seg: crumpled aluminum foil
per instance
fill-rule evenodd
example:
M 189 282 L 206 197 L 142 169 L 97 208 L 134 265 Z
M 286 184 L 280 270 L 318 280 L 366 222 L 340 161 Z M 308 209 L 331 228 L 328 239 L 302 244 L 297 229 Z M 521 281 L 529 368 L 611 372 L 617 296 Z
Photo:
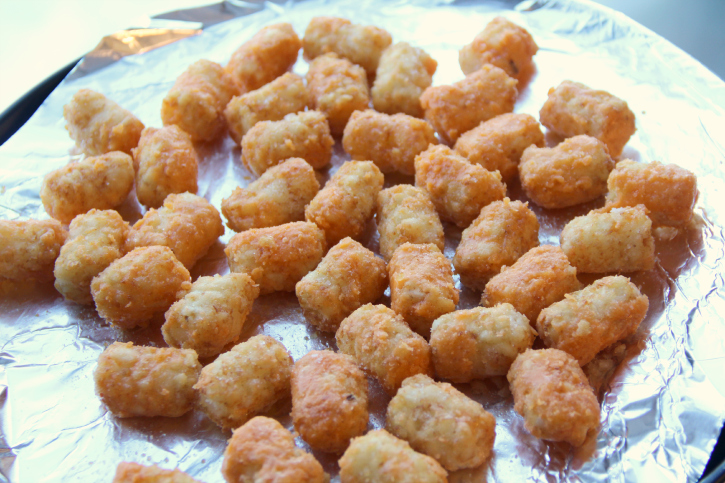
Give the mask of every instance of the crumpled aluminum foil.
M 541 49 L 535 58 L 538 72 L 522 91 L 515 110 L 537 116 L 550 88 L 569 78 L 611 92 L 627 101 L 637 117 L 637 130 L 622 157 L 679 164 L 698 174 L 701 195 L 695 211 L 698 222 L 685 233 L 657 241 L 658 264 L 654 270 L 631 277 L 650 299 L 650 312 L 628 347 L 628 356 L 604 389 L 601 433 L 582 448 L 543 442 L 529 435 L 515 412 L 505 379 L 497 378 L 457 387 L 484 405 L 497 419 L 495 453 L 491 461 L 476 469 L 452 474 L 449 481 L 695 481 L 700 477 L 725 417 L 725 334 L 722 260 L 725 253 L 725 208 L 721 195 L 725 149 L 725 84 L 690 56 L 622 15 L 585 1 L 526 1 L 512 9 L 510 4 L 426 0 L 358 2 L 313 0 L 257 3 L 236 1 L 160 16 L 175 21 L 174 28 L 183 28 L 183 20 L 209 24 L 236 17 L 183 40 L 163 46 L 143 44 L 144 54 L 126 55 L 118 50 L 112 63 L 101 70 L 79 67 L 54 91 L 28 123 L 0 149 L 0 217 L 8 219 L 46 218 L 38 193 L 43 175 L 79 157 L 63 126 L 62 107 L 80 87 L 98 90 L 133 112 L 148 126 L 160 126 L 160 102 L 182 70 L 200 57 L 226 64 L 232 52 L 264 25 L 288 20 L 301 36 L 313 15 L 334 15 L 387 29 L 397 41 L 407 41 L 426 50 L 440 63 L 433 84 L 447 84 L 462 78 L 456 54 L 498 13 L 529 29 Z M 92 374 L 100 351 L 114 340 L 164 346 L 159 329 L 161 316 L 148 329 L 124 332 L 101 321 L 94 309 L 65 302 L 51 285 L 0 282 L 0 481 L 110 481 L 118 463 L 123 460 L 179 468 L 207 483 L 220 482 L 222 455 L 228 436 L 197 411 L 180 418 L 118 419 L 106 411 L 94 393 Z M 262 332 L 283 341 L 296 360 L 311 349 L 334 348 L 334 338 L 308 328 L 293 293 L 258 298 L 243 339 Z M 200 156 L 199 193 L 217 206 L 238 185 L 246 185 L 254 178 L 239 164 L 240 151 L 229 138 L 214 144 L 197 146 Z M 541 223 L 540 242 L 558 245 L 558 233 L 569 218 L 601 205 L 601 201 L 554 213 L 535 208 Z M 229 229 L 193 270 L 192 277 L 229 271 L 222 248 L 233 234 Z M 376 381 L 371 381 L 371 428 L 381 428 L 388 399 Z M 131 223 L 143 216 L 133 194 L 118 210 Z M 452 257 L 461 231 L 447 225 L 446 257 Z M 476 306 L 480 295 L 462 287 L 460 309 Z M 336 480 L 337 457 L 314 453 Z M 328 178 L 347 157 L 337 143 L 332 168 L 321 177 Z M 377 250 L 377 234 L 372 221 L 362 243 Z M 290 429 L 289 406 L 280 409 L 276 417 Z M 99 61 L 106 54 L 89 53 L 83 65 Z M 412 178 L 386 176 L 386 183 L 411 182 Z M 303 75 L 308 65 L 300 58 L 294 70 Z M 523 199 L 520 189 L 511 185 L 510 196 Z

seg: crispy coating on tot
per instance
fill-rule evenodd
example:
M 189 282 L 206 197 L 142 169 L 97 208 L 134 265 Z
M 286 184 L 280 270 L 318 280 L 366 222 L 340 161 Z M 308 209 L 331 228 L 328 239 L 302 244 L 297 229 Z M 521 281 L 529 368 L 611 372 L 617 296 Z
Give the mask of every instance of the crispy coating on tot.
M 53 268 L 63 245 L 68 237 L 68 233 L 58 221 L 50 219 L 48 220 L 38 220 L 16 221 L 0 220 L 0 279 L 17 280 L 23 280 L 30 279 L 45 282 L 53 280 Z
M 147 466 L 132 462 L 121 462 L 118 466 L 112 483 L 200 483 L 185 473 L 177 469 L 171 470 L 165 470 L 155 465 Z

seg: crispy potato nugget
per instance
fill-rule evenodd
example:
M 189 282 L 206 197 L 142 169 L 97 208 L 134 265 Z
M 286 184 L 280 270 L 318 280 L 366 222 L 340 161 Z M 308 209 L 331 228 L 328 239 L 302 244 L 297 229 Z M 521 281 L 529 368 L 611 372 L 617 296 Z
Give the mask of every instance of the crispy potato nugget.
M 43 282 L 53 281 L 53 269 L 62 247 L 68 237 L 68 233 L 58 221 L 52 220 L 38 220 L 16 221 L 0 220 L 0 279 L 17 280 L 31 279 Z
M 112 413 L 118 417 L 152 417 L 156 416 L 179 417 L 192 409 L 194 398 L 193 386 L 197 381 L 201 368 L 197 355 L 193 350 L 136 346 L 131 343 L 114 342 L 99 356 L 97 368 L 94 372 L 95 392 Z
M 121 462 L 118 466 L 112 483 L 200 483 L 185 473 L 177 469 L 171 470 L 165 470 L 155 465 L 147 466 L 131 462 Z

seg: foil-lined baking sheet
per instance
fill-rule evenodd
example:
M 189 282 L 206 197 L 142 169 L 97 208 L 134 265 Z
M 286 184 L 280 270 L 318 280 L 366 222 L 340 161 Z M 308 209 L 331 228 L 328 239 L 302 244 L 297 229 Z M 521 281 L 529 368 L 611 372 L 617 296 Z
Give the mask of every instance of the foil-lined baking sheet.
M 133 112 L 148 126 L 160 126 L 160 102 L 182 70 L 201 57 L 225 64 L 234 50 L 265 24 L 289 21 L 301 37 L 312 16 L 333 15 L 386 28 L 395 38 L 423 48 L 439 62 L 434 85 L 447 84 L 463 78 L 456 55 L 495 15 L 503 15 L 528 29 L 538 43 L 537 72 L 521 90 L 515 110 L 537 116 L 549 89 L 567 78 L 611 92 L 627 101 L 637 118 L 637 131 L 621 155 L 639 161 L 658 160 L 683 166 L 697 174 L 701 191 L 694 225 L 684 232 L 657 240 L 658 263 L 654 271 L 632 274 L 632 279 L 650 299 L 650 312 L 635 336 L 627 341 L 626 359 L 603 388 L 601 432 L 580 448 L 533 439 L 514 410 L 506 379 L 496 378 L 456 387 L 483 404 L 497 418 L 495 451 L 491 460 L 479 468 L 450 474 L 450 481 L 696 481 L 702 473 L 725 417 L 725 299 L 722 295 L 725 211 L 722 194 L 725 146 L 725 84 L 687 54 L 622 15 L 587 2 L 560 1 L 494 2 L 418 1 L 316 1 L 230 2 L 159 16 L 175 24 L 166 31 L 126 31 L 87 56 L 22 129 L 0 149 L 0 217 L 7 219 L 46 218 L 38 193 L 43 175 L 79 157 L 65 130 L 61 108 L 80 87 L 98 90 Z M 161 316 L 145 330 L 124 331 L 107 325 L 92 308 L 68 303 L 49 285 L 3 282 L 0 291 L 0 481 L 23 482 L 60 481 L 111 481 L 116 465 L 123 460 L 180 469 L 207 483 L 223 481 L 219 468 L 228 436 L 196 410 L 180 418 L 118 419 L 108 413 L 94 394 L 92 375 L 100 351 L 114 340 L 165 346 L 160 334 Z M 274 294 L 257 299 L 242 340 L 261 332 L 282 341 L 296 360 L 311 349 L 334 348 L 334 337 L 309 328 L 293 294 Z M 254 177 L 239 163 L 240 149 L 228 138 L 212 144 L 197 145 L 200 156 L 199 193 L 218 207 L 235 186 L 248 184 Z M 602 205 L 603 200 L 554 212 L 533 207 L 541 222 L 540 243 L 558 244 L 558 234 L 568 219 Z M 192 277 L 229 272 L 222 248 L 233 234 L 229 229 L 192 271 Z M 375 381 L 371 381 L 370 429 L 383 426 L 388 397 Z M 132 223 L 144 214 L 133 193 L 118 211 Z M 460 238 L 460 230 L 446 225 L 446 254 L 450 259 Z M 325 181 L 347 157 L 337 141 L 332 166 L 319 176 Z M 462 287 L 460 309 L 478 304 L 479 294 Z M 336 480 L 336 456 L 314 453 Z M 361 241 L 377 251 L 377 234 L 373 220 Z M 288 402 L 274 416 L 291 429 Z M 165 42 L 176 34 L 187 38 L 166 45 L 142 40 L 156 35 Z M 304 75 L 308 66 L 301 56 L 293 70 Z M 386 176 L 387 187 L 413 178 Z M 519 187 L 510 185 L 509 196 L 525 200 Z M 558 140 L 547 136 L 550 146 Z

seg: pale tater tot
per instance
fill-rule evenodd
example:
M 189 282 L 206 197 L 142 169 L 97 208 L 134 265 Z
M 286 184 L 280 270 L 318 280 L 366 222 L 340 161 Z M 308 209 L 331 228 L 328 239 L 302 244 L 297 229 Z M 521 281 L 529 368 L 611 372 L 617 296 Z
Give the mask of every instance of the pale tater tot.
M 0 220 L 0 279 L 17 280 L 25 280 L 30 279 L 42 282 L 52 281 L 54 265 L 63 245 L 68 237 L 68 233 L 58 221 L 52 220 L 38 220 L 16 221 Z
M 347 448 L 351 439 L 364 433 L 368 424 L 368 382 L 366 376 L 357 366 L 350 356 L 329 351 L 310 351 L 295 363 L 292 373 L 292 416 L 295 429 L 312 448 L 323 452 L 341 453 Z
M 427 88 L 420 98 L 421 105 L 425 112 L 425 118 L 442 137 L 453 143 L 464 133 L 474 128 L 483 122 L 502 114 L 512 112 L 518 93 L 516 87 L 517 81 L 509 76 L 501 69 L 492 65 L 484 65 L 482 68 L 469 75 L 464 79 L 451 85 L 437 86 Z
M 491 307 L 503 303 L 509 303 L 519 312 L 526 316 L 533 327 L 541 310 L 564 298 L 565 294 L 578 290 L 581 286 L 576 276 L 577 270 L 572 266 L 561 248 L 549 245 L 544 245 L 530 250 L 520 258 L 511 267 L 506 267 L 486 284 L 482 298 L 481 305 Z
M 308 111 L 295 114 L 289 114 L 279 121 L 263 121 L 259 122 L 245 134 L 242 140 L 242 152 L 241 159 L 245 167 L 259 177 L 268 169 L 289 158 L 298 157 L 303 159 L 315 169 L 323 168 L 330 162 L 334 143 L 327 120 L 323 114 L 317 111 Z
M 645 205 L 648 211 L 648 215 L 655 225 L 680 226 L 687 224 L 692 219 L 694 206 L 698 197 L 697 180 L 694 174 L 685 169 L 673 164 L 662 164 L 656 161 L 649 163 L 639 163 L 629 160 L 620 161 L 608 179 L 607 207 L 635 206 L 639 204 Z
M 114 151 L 119 151 L 129 154 L 137 144 L 145 125 L 131 113 L 100 93 L 87 89 L 81 89 L 72 97 L 70 102 L 63 107 L 63 114 L 67 123 L 66 128 L 78 147 L 86 154 L 92 156 L 99 155 Z
M 44 208 L 49 215 L 65 224 L 69 223 L 78 215 L 83 214 L 92 209 L 106 210 L 120 205 L 127 197 L 134 185 L 134 170 L 131 156 L 116 150 L 102 155 L 89 157 L 77 162 L 73 162 L 46 175 L 41 186 L 40 195 Z
M 245 188 L 237 187 L 228 198 L 222 200 L 222 213 L 227 218 L 229 227 L 233 230 L 239 232 L 254 228 L 262 228 L 280 225 L 305 219 L 305 208 L 320 189 L 314 170 L 306 161 L 300 158 L 292 158 L 265 171 L 263 175 Z
M 230 134 L 236 143 L 240 145 L 244 135 L 257 123 L 263 121 L 280 121 L 288 114 L 304 111 L 309 103 L 309 96 L 302 77 L 293 73 L 286 73 L 268 84 L 240 96 L 235 96 L 226 107 L 224 111 Z
M 511 365 L 518 355 L 531 348 L 537 335 L 526 317 L 515 310 L 511 304 L 503 303 L 490 308 L 478 307 L 472 309 L 456 311 L 438 318 L 432 326 L 430 341 L 436 376 L 457 383 L 466 383 L 476 379 L 506 375 Z
M 333 134 L 342 134 L 349 119 L 354 111 L 363 110 L 368 108 L 370 101 L 369 91 L 364 69 L 333 53 L 320 56 L 311 62 L 306 77 L 312 107 L 325 115 L 329 123 L 330 129 Z
M 189 271 L 180 263 L 168 247 L 160 246 L 152 246 L 135 249 L 113 262 L 91 281 L 91 293 L 99 315 L 108 322 L 125 329 L 147 326 L 155 314 L 164 312 L 176 301 L 183 297 L 191 289 L 191 279 Z
M 224 430 L 237 428 L 245 423 L 252 417 L 269 409 L 273 404 L 289 395 L 293 361 L 283 344 L 266 335 L 256 335 L 245 342 L 234 346 L 231 350 L 220 355 L 211 363 L 203 368 L 198 382 L 193 386 L 197 393 L 197 405 L 207 416 Z
M 504 198 L 507 189 L 498 172 L 491 172 L 479 165 L 470 163 L 463 157 L 457 154 L 445 145 L 435 145 L 418 155 L 415 160 L 415 182 L 417 186 L 427 191 L 431 198 L 441 219 L 453 223 L 462 228 L 467 227 L 479 215 L 482 208 L 493 202 Z
M 95 391 L 102 401 L 115 416 L 124 418 L 141 416 L 146 417 L 162 416 L 167 417 L 179 417 L 192 409 L 194 400 L 193 387 L 199 376 L 201 368 L 197 355 L 193 350 L 136 346 L 131 343 L 113 342 L 99 357 L 97 367 L 94 372 Z
M 645 206 L 639 205 L 635 207 L 614 208 L 607 213 L 590 212 L 588 215 L 576 217 L 565 226 L 560 235 L 561 247 L 572 265 L 581 273 L 630 272 L 653 269 L 655 264 L 654 241 L 651 228 L 652 222 L 647 216 Z
M 615 157 L 620 155 L 623 148 L 635 131 L 635 114 L 628 108 L 627 103 L 605 91 L 595 90 L 580 83 L 565 80 L 558 87 L 549 89 L 548 98 L 540 111 L 540 121 L 548 129 L 563 137 L 569 137 L 584 134 L 597 138 L 606 145 L 610 156 Z
M 232 237 L 224 250 L 232 273 L 248 273 L 259 286 L 262 295 L 278 291 L 294 291 L 296 283 L 317 266 L 325 253 L 326 246 L 324 233 L 314 223 L 295 222 L 273 227 L 247 230 Z
M 235 81 L 224 69 L 221 65 L 208 60 L 202 59 L 189 66 L 177 79 L 175 83 L 162 102 L 161 117 L 164 126 L 177 125 L 184 131 L 189 134 L 194 142 L 212 141 L 222 135 L 226 130 L 226 121 L 224 115 L 224 109 L 234 95 L 239 94 L 239 88 Z
M 437 62 L 424 51 L 405 42 L 399 42 L 385 50 L 382 55 L 376 73 L 376 77 L 371 90 L 372 99 L 375 110 L 389 114 L 402 113 L 417 117 L 422 117 L 424 113 L 420 103 L 420 96 L 432 83 L 432 78 L 437 68 Z
M 544 137 L 539 124 L 533 117 L 527 114 L 515 113 L 502 114 L 480 124 L 475 128 L 463 134 L 456 142 L 454 148 L 457 153 L 467 158 L 471 163 L 479 164 L 490 171 L 499 171 L 504 181 L 508 182 L 518 176 L 518 168 L 521 157 L 525 149 L 532 145 L 544 147 Z
M 380 253 L 386 260 L 390 260 L 397 248 L 404 243 L 424 244 L 429 243 L 433 244 L 442 251 L 445 243 L 443 228 L 435 208 L 426 190 L 411 185 L 401 184 L 381 191 L 378 195 L 376 220 L 379 234 L 379 245 Z
M 396 171 L 406 175 L 414 175 L 415 171 L 414 160 L 419 153 L 426 150 L 430 144 L 437 144 L 435 133 L 431 126 L 425 121 L 403 114 L 388 115 L 370 110 L 354 112 L 345 128 L 342 142 L 345 150 L 355 160 L 369 160 L 374 162 L 383 173 L 387 173 Z
M 171 470 L 165 470 L 155 465 L 147 466 L 132 462 L 121 462 L 118 466 L 112 483 L 200 483 L 185 473 L 177 469 Z
M 588 433 L 596 431 L 599 425 L 600 408 L 596 397 L 577 361 L 567 353 L 556 349 L 533 350 L 529 349 L 515 359 L 507 376 L 514 399 L 514 409 L 523 416 L 526 429 L 535 437 L 551 441 L 565 441 L 574 446 L 582 446 Z
M 437 382 L 425 375 L 419 374 L 406 379 L 388 406 L 386 416 L 386 429 L 396 436 L 408 442 L 413 449 L 434 458 L 448 471 L 477 467 L 489 457 L 493 448 L 495 436 L 495 418 L 478 404 L 447 383 Z
M 383 295 L 388 285 L 387 267 L 385 261 L 375 256 L 375 254 L 350 238 L 345 238 L 329 250 L 318 266 L 304 277 L 295 287 L 296 294 L 306 320 L 320 330 L 335 332 L 344 318 L 363 305 L 374 302 Z
M 225 480 L 229 483 L 273 482 L 278 483 L 326 483 L 329 479 L 318 461 L 310 454 L 296 447 L 294 441 L 294 436 L 276 420 L 262 416 L 257 416 L 235 430 L 224 452 L 224 457 L 221 470 Z
M 189 193 L 169 194 L 160 210 L 152 209 L 147 212 L 142 219 L 134 224 L 127 238 L 127 250 L 139 247 L 160 245 L 169 247 L 180 262 L 190 269 L 208 250 L 215 241 L 225 232 L 220 214 L 214 206 L 205 199 L 194 194 Z
M 598 280 L 581 290 L 566 295 L 565 299 L 555 303 L 540 312 L 536 326 L 539 335 L 548 347 L 561 350 L 571 355 L 583 366 L 592 360 L 598 352 L 635 332 L 644 318 L 648 309 L 648 300 L 628 278 L 621 276 L 610 276 Z
M 226 70 L 238 84 L 242 93 L 255 90 L 274 80 L 289 70 L 295 63 L 302 44 L 290 23 L 277 23 L 263 28 L 233 53 L 227 66 Z
M 69 229 L 70 238 L 62 247 L 54 266 L 55 287 L 66 299 L 81 304 L 89 305 L 93 303 L 91 292 L 91 280 L 108 267 L 111 263 L 124 255 L 125 251 L 125 240 L 130 227 L 115 210 L 100 211 L 92 210 L 87 213 L 76 217 L 71 223 Z
M 454 311 L 459 300 L 459 292 L 454 285 L 453 272 L 450 262 L 436 245 L 430 244 L 414 244 L 406 243 L 397 248 L 388 266 L 391 292 L 391 308 L 403 318 L 413 330 L 427 339 L 431 336 L 431 324 L 439 317 L 450 312 Z
M 341 352 L 351 355 L 360 366 L 378 379 L 389 394 L 394 394 L 406 378 L 418 374 L 433 375 L 430 348 L 425 339 L 411 330 L 401 316 L 383 305 L 374 305 L 368 304 L 359 308 L 342 322 L 336 334 L 337 345 Z
M 339 461 L 341 483 L 447 483 L 446 472 L 436 460 L 413 450 L 407 442 L 397 438 L 383 429 L 371 431 L 364 436 L 353 439 L 350 445 Z
M 171 125 L 160 129 L 152 128 L 144 128 L 138 147 L 133 150 L 134 164 L 136 171 L 136 193 L 140 203 L 148 208 L 159 208 L 169 194 L 189 192 L 196 195 L 197 189 L 198 166 L 197 155 L 190 136 L 176 125 Z
M 192 284 L 189 292 L 180 300 L 174 303 L 166 313 L 162 331 L 164 339 L 169 346 L 188 349 L 194 349 L 201 358 L 211 357 L 221 353 L 226 346 L 237 342 L 244 326 L 245 321 L 259 292 L 259 288 L 247 274 L 231 273 L 223 276 L 217 275 L 200 277 Z
M 374 213 L 378 194 L 382 189 L 384 182 L 384 177 L 375 164 L 369 161 L 349 161 L 344 163 L 313 199 L 305 210 L 305 215 L 308 222 L 313 222 L 324 231 L 328 246 L 332 246 L 345 237 L 355 238 L 361 235 Z

